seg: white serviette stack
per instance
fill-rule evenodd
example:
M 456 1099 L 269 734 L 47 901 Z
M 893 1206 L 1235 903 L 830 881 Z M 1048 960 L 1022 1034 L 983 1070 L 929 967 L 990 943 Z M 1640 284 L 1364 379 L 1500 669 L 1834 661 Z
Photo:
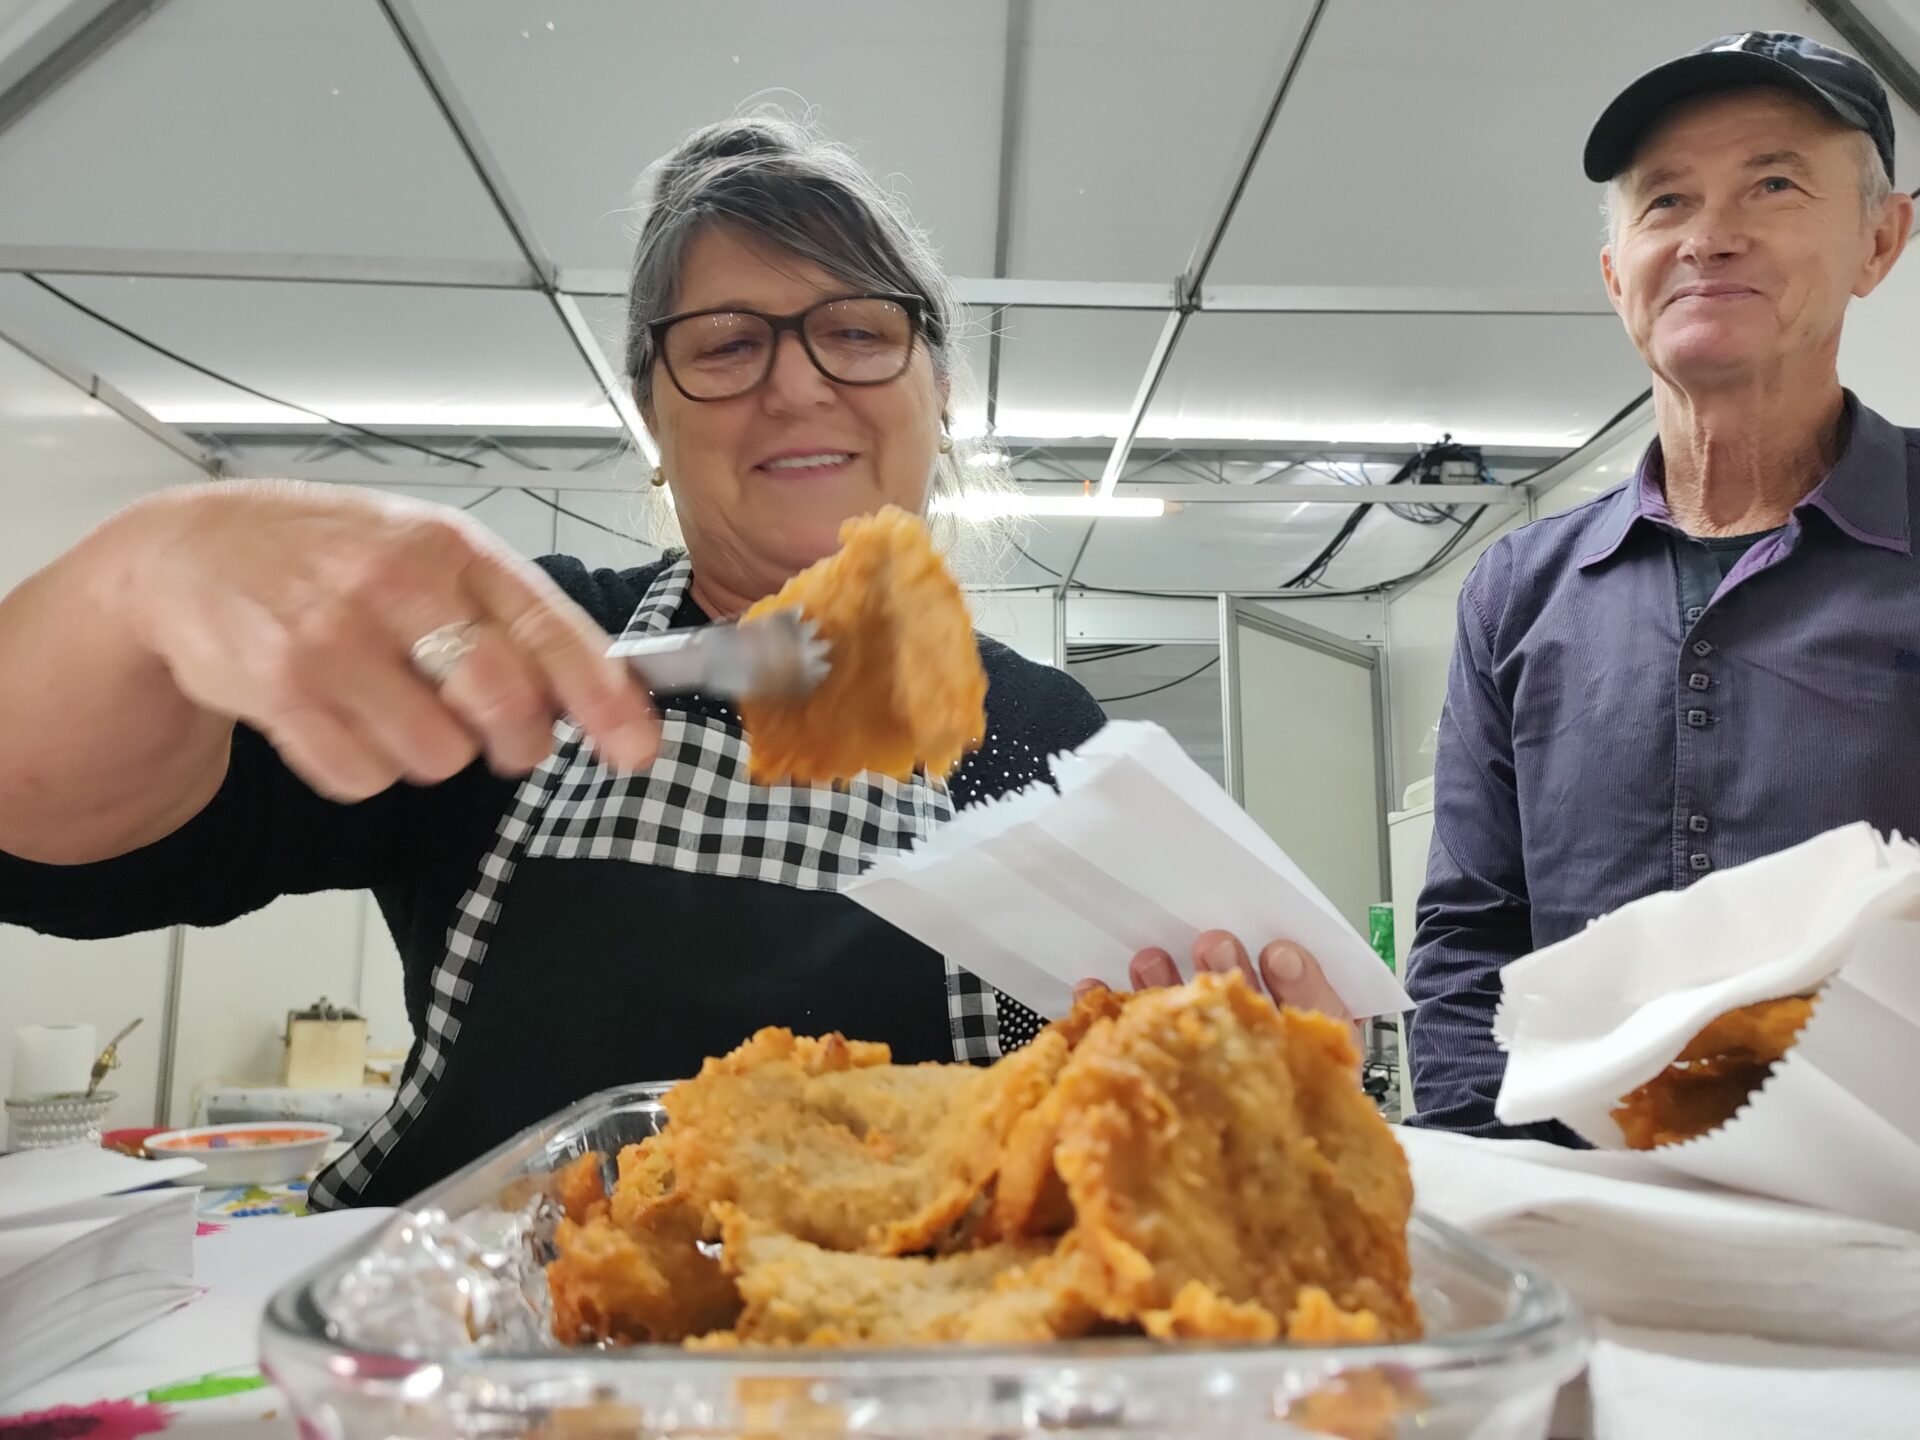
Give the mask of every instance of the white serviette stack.
M 1632 1152 L 1574 1151 L 1536 1142 L 1484 1140 L 1404 1127 L 1396 1131 L 1411 1162 L 1419 1208 L 1523 1258 L 1568 1286 L 1594 1325 L 1595 1339 L 1588 1375 L 1593 1440 L 1831 1440 L 1889 1440 L 1920 1435 L 1920 1233 L 1700 1183 Z

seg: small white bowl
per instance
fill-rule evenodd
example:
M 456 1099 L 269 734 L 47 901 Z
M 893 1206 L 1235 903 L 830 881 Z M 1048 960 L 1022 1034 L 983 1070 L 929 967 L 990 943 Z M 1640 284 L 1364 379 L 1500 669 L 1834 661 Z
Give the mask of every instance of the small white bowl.
M 144 1143 L 147 1154 L 162 1158 L 187 1157 L 201 1162 L 206 1168 L 193 1182 L 207 1187 L 274 1184 L 292 1180 L 318 1167 L 325 1150 L 343 1133 L 338 1125 L 316 1122 L 278 1120 L 221 1124 L 164 1132 L 147 1138 Z

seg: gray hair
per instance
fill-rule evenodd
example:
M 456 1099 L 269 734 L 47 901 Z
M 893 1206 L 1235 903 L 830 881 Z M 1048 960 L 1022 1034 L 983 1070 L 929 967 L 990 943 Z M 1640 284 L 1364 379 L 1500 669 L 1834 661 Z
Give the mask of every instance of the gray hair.
M 820 267 L 858 291 L 888 291 L 918 296 L 924 303 L 924 338 L 936 379 L 947 383 L 950 397 L 966 389 L 965 358 L 956 345 L 965 317 L 926 234 L 845 148 L 828 141 L 810 126 L 776 111 L 760 110 L 703 127 L 690 135 L 643 176 L 645 213 L 630 271 L 624 341 L 625 371 L 643 413 L 652 407 L 655 350 L 648 324 L 673 309 L 689 244 L 709 226 L 727 225 Z M 958 445 L 935 458 L 928 502 L 1011 488 L 995 467 L 968 464 L 969 455 Z M 928 517 L 944 549 L 977 551 L 971 559 L 982 563 L 1004 551 L 1007 526 L 994 521 L 960 522 L 947 515 Z M 677 528 L 669 514 L 653 516 L 654 538 L 671 541 Z
M 1863 216 L 1868 224 L 1875 223 L 1892 191 L 1892 183 L 1874 140 L 1865 131 L 1853 131 L 1849 138 L 1855 149 L 1859 172 L 1859 187 Z M 1617 177 L 1606 184 L 1601 207 L 1605 226 L 1605 238 L 1609 244 L 1616 238 L 1620 216 L 1619 193 L 1620 182 Z

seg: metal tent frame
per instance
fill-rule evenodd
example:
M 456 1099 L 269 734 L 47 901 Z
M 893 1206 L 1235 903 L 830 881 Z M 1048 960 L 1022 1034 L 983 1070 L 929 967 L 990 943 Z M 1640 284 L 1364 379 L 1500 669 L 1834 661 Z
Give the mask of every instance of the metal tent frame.
M 1612 313 L 1589 292 L 1390 286 L 1237 286 L 1208 284 L 1211 267 L 1331 1 L 1316 0 L 1274 58 L 1269 94 L 1242 146 L 1228 184 L 1197 233 L 1187 263 L 1171 281 L 1122 282 L 1018 277 L 1007 272 L 1033 0 L 1008 0 L 993 275 L 955 281 L 962 302 L 997 316 L 1007 308 L 1136 310 L 1158 314 L 1161 326 L 1119 431 L 1101 459 L 1098 495 L 1114 495 L 1139 437 L 1139 430 L 1193 316 L 1209 313 L 1496 316 L 1592 316 Z M 652 461 L 658 456 L 630 394 L 598 344 L 579 301 L 624 293 L 620 272 L 560 267 L 548 252 L 410 0 L 368 0 L 376 4 L 521 256 L 516 260 L 431 260 L 310 254 L 234 254 L 62 245 L 0 245 L 0 273 L 521 291 L 542 295 L 635 448 Z M 0 64 L 0 134 L 160 8 L 166 0 L 49 0 L 29 15 L 30 33 Z M 218 457 L 177 427 L 165 424 L 91 371 L 59 357 L 44 342 L 15 332 L 0 334 L 214 476 L 247 476 L 249 468 Z M 1908 106 L 1920 111 L 1920 73 L 1850 0 L 1812 0 L 1812 7 L 1871 62 Z M 1283 488 L 1225 487 L 1228 493 L 1199 493 L 1199 487 L 1129 487 L 1128 492 L 1205 503 L 1366 505 L 1396 499 L 1361 486 L 1288 486 Z M 355 471 L 293 467 L 312 477 L 413 485 L 452 484 L 452 477 L 431 467 L 367 464 Z M 1485 487 L 1422 487 L 1423 501 L 1523 508 L 1552 475 L 1549 469 L 1509 496 L 1489 497 Z M 487 484 L 551 486 L 553 474 L 524 467 L 486 467 Z M 1001 337 L 990 327 L 986 401 L 990 432 L 998 409 Z M 1098 520 L 1090 520 L 1055 592 L 1067 595 Z M 1328 447 L 1261 446 L 1262 454 L 1284 456 Z M 576 489 L 615 484 L 606 477 L 570 477 Z

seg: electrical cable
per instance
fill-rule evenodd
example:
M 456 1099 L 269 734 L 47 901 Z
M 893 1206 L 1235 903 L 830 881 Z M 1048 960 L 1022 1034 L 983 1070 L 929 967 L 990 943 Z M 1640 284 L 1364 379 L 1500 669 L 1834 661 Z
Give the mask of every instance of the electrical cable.
M 1486 512 L 1483 506 L 1469 518 L 1419 566 L 1397 575 L 1356 588 L 1261 591 L 1234 591 L 1240 598 L 1306 600 L 1370 597 L 1425 577 L 1441 567 L 1460 547 Z M 1617 410 L 1578 447 L 1527 474 L 1497 487 L 1502 492 L 1528 483 L 1564 463 L 1573 455 L 1593 447 L 1647 402 L 1651 395 L 1650 386 Z M 1202 598 L 1199 593 L 1112 586 L 1075 579 L 1074 589 L 1087 593 L 1121 595 L 1144 598 L 1187 599 Z M 1062 574 L 1034 558 L 1022 548 L 1019 552 L 1040 569 L 1060 580 Z
M 444 452 L 389 434 L 337 419 L 311 407 L 286 400 L 255 388 L 187 357 L 94 309 L 33 273 L 23 272 L 23 277 L 74 309 L 130 340 L 194 372 L 269 403 L 309 415 L 342 429 L 452 463 L 477 469 L 484 468 L 476 461 Z
M 1096 703 L 1103 706 L 1142 698 L 1163 692 L 1190 681 L 1220 663 L 1217 654 L 1198 667 L 1174 680 L 1143 690 L 1115 696 L 1095 697 Z
M 556 502 L 537 490 L 522 488 L 522 494 L 574 521 L 652 550 L 658 550 L 657 546 L 636 536 L 582 514 Z
M 454 464 L 485 472 L 486 467 L 473 459 L 444 452 L 395 435 L 337 419 L 317 409 L 281 398 L 239 381 L 211 367 L 201 364 L 117 321 L 54 286 L 36 274 L 26 273 L 24 277 L 72 308 L 130 340 L 194 372 L 269 403 L 310 415 L 329 425 Z M 515 486 L 533 500 L 576 522 L 650 549 L 656 549 L 641 538 L 573 510 L 532 489 Z M 470 511 L 503 492 L 507 487 L 497 486 L 459 508 Z M 544 473 L 564 474 L 542 465 L 523 462 L 528 469 Z
M 1143 654 L 1162 648 L 1156 643 L 1069 646 L 1068 664 L 1091 664 Z
M 1312 561 L 1275 592 L 1243 592 L 1246 598 L 1320 599 L 1370 596 L 1430 573 L 1458 548 L 1486 508 L 1480 506 L 1464 521 L 1451 515 L 1452 507 L 1391 504 L 1387 509 L 1412 523 L 1431 525 L 1450 518 L 1460 527 L 1422 565 L 1404 574 L 1353 589 L 1313 588 L 1365 519 L 1367 507 L 1359 505 Z M 97 310 L 32 272 L 22 272 L 23 277 L 72 309 L 145 348 L 200 375 L 271 404 L 303 413 L 343 430 L 456 465 L 483 471 L 487 468 L 471 458 L 446 453 L 393 434 L 338 419 L 312 407 L 275 396 L 189 358 Z M 639 537 L 579 513 L 531 489 L 524 490 L 531 498 L 570 519 L 632 543 L 655 549 Z M 1075 587 L 1087 592 L 1154 598 L 1194 598 L 1183 593 L 1079 583 Z M 1590 447 L 1648 400 L 1650 388 L 1617 410 L 1579 449 Z M 1386 484 L 1403 483 L 1436 447 L 1428 447 L 1412 456 Z M 975 586 L 981 593 L 1020 593 L 1052 590 L 1050 584 Z M 1565 460 L 1564 456 L 1499 487 L 1506 490 L 1529 482 Z M 1036 558 L 1016 541 L 1013 548 L 1029 562 L 1058 581 L 1064 575 Z M 1301 467 L 1326 475 L 1329 471 L 1304 460 L 1295 462 L 1267 480 Z M 461 508 L 472 510 L 507 488 L 497 487 Z M 1335 476 L 1341 483 L 1357 483 L 1336 469 Z M 530 464 L 527 468 L 546 473 L 551 467 Z M 1421 512 L 1432 518 L 1416 518 L 1405 511 Z

